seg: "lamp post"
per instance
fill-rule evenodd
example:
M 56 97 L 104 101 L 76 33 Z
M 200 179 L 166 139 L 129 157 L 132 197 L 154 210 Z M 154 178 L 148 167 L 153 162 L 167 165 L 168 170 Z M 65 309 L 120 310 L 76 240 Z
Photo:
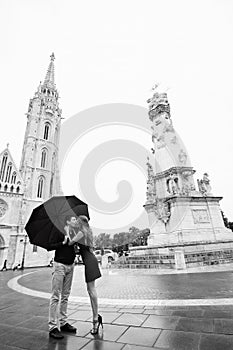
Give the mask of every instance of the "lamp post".
M 24 267 L 25 259 L 26 251 L 27 237 L 27 235 L 25 235 L 24 240 L 23 254 L 22 259 L 21 268 L 23 271 Z

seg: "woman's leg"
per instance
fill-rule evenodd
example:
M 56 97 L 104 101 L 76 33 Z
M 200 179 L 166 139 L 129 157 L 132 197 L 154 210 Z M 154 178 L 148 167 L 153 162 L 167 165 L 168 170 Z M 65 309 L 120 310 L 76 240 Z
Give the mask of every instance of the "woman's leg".
M 90 281 L 92 282 L 87 282 L 87 289 L 90 299 L 92 310 L 93 316 L 93 320 L 97 320 L 98 318 L 98 303 L 97 294 L 95 286 L 95 281 Z

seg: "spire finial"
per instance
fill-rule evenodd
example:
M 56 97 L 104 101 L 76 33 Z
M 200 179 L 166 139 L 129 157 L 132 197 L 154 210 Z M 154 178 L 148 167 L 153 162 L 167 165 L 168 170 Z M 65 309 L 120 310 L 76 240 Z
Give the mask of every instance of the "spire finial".
M 9 147 L 9 143 L 8 142 L 6 146 L 7 146 L 8 149 Z
M 47 85 L 51 87 L 55 87 L 54 76 L 54 64 L 55 56 L 53 52 L 50 56 L 50 60 L 51 58 L 49 65 L 44 82 L 44 85 Z

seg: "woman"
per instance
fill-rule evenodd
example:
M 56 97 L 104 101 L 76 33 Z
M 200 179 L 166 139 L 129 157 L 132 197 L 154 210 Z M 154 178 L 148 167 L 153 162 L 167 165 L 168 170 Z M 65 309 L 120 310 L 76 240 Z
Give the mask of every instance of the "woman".
M 85 268 L 85 280 L 87 285 L 87 289 L 90 299 L 92 309 L 93 317 L 93 327 L 91 331 L 90 330 L 91 334 L 97 334 L 99 329 L 100 324 L 103 329 L 102 317 L 98 313 L 98 305 L 97 294 L 95 286 L 95 280 L 101 276 L 97 259 L 93 253 L 93 234 L 88 222 L 88 218 L 84 215 L 80 215 L 77 220 L 77 224 L 76 231 L 77 233 L 74 238 L 70 240 L 69 245 L 72 245 L 78 243 L 79 248 L 79 252 L 82 258 Z

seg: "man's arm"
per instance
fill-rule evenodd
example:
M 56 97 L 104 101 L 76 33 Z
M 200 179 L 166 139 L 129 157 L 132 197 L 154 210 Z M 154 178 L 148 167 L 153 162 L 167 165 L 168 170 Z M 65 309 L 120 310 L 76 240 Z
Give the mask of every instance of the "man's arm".
M 47 251 L 55 250 L 60 247 L 62 247 L 62 246 L 67 244 L 68 240 L 68 238 L 69 237 L 65 236 L 63 241 L 62 242 L 52 243 L 51 243 L 47 249 Z

